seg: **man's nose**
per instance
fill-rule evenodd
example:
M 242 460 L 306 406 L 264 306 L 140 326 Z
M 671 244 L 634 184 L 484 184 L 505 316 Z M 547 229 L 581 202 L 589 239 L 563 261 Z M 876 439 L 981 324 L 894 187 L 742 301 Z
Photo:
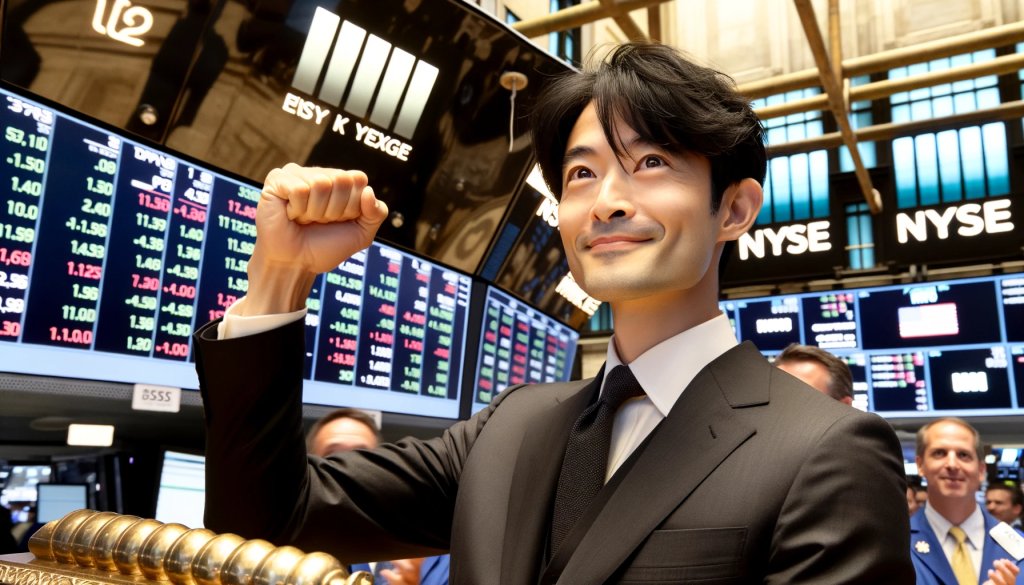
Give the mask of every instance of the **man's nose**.
M 608 222 L 614 217 L 630 217 L 636 213 L 629 197 L 628 186 L 628 178 L 620 169 L 607 174 L 601 181 L 599 192 L 591 211 L 591 221 Z

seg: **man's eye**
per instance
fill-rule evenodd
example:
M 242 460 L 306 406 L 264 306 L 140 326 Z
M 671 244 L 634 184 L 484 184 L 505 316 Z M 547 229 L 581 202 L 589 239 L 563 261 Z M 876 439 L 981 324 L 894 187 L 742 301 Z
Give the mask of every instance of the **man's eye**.
M 578 168 L 570 173 L 569 180 L 578 179 L 593 178 L 593 172 L 586 168 Z
M 643 165 L 646 168 L 654 168 L 659 167 L 664 165 L 664 161 L 660 157 L 651 155 L 645 158 Z

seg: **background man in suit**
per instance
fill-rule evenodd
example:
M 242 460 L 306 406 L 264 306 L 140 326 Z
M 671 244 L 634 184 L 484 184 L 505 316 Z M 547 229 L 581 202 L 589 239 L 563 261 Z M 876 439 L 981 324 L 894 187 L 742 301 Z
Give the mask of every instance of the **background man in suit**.
M 748 101 L 737 95 L 728 79 L 659 44 L 627 43 L 585 71 L 552 81 L 539 98 L 532 118 L 535 150 L 546 181 L 560 199 L 559 228 L 572 273 L 585 292 L 611 304 L 616 328 L 604 370 L 593 380 L 508 388 L 486 409 L 430 441 L 405 440 L 371 450 L 308 458 L 300 431 L 304 301 L 315 277 L 368 245 L 387 212 L 362 173 L 286 166 L 269 174 L 257 210 L 258 239 L 249 267 L 249 296 L 229 309 L 224 320 L 197 331 L 198 367 L 208 426 L 207 527 L 333 553 L 343 560 L 424 556 L 451 549 L 451 582 L 460 584 L 733 583 L 912 583 L 902 459 L 896 435 L 884 420 L 840 404 L 769 364 L 749 342 L 738 346 L 729 322 L 717 309 L 719 261 L 727 246 L 752 226 L 761 206 L 766 162 L 763 130 Z
M 314 423 L 306 435 L 307 453 L 320 457 L 360 449 L 374 449 L 382 441 L 379 429 L 374 419 L 363 411 L 352 408 L 340 408 L 329 413 Z M 352 571 L 365 571 L 374 575 L 374 585 L 448 585 L 449 555 L 443 556 L 357 564 L 351 566 Z
M 795 376 L 817 390 L 847 405 L 853 405 L 853 382 L 852 375 L 847 364 L 837 357 L 817 347 L 795 344 L 790 344 L 776 358 L 774 365 L 780 369 Z
M 959 418 L 945 418 L 924 426 L 918 431 L 916 445 L 916 461 L 919 471 L 928 483 L 928 500 L 926 505 L 911 518 L 911 547 L 918 585 L 975 585 L 984 580 L 989 585 L 1012 585 L 1019 572 L 1018 562 L 989 533 L 999 522 L 979 505 L 974 497 L 985 477 L 984 451 L 978 431 Z
M 1016 527 L 1022 527 L 1021 517 L 1024 512 L 1024 495 L 1020 487 L 997 483 L 988 486 L 986 493 L 986 510 L 999 520 Z

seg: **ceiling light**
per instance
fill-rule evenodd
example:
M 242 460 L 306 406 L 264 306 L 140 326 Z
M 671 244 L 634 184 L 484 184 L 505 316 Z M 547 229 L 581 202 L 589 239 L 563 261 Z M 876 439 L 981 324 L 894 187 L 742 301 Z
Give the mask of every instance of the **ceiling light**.
M 111 446 L 113 441 L 114 427 L 111 425 L 101 425 L 71 424 L 68 428 L 68 435 L 67 444 L 78 446 L 97 446 L 104 447 Z

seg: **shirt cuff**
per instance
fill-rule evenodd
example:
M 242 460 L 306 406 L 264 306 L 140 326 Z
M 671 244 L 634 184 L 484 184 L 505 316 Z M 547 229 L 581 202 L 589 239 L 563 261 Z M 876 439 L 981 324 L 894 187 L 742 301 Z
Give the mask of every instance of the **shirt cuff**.
M 297 311 L 286 313 L 246 317 L 240 316 L 241 308 L 246 299 L 242 296 L 226 310 L 223 318 L 217 327 L 217 340 L 231 339 L 254 335 L 278 328 L 304 318 L 307 312 L 306 308 Z

